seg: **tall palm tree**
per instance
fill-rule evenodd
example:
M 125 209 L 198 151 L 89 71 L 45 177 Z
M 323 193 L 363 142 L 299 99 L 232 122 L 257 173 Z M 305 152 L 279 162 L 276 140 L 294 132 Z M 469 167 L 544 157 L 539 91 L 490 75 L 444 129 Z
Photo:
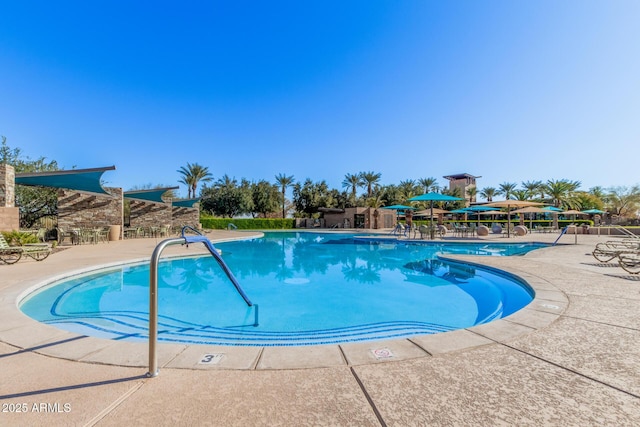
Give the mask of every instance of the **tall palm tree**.
M 418 180 L 418 184 L 423 187 L 424 191 L 424 193 L 428 193 L 436 189 L 437 187 L 437 182 L 436 178 L 430 177 L 428 178 L 421 178 Z
M 399 183 L 398 188 L 401 196 L 403 200 L 403 203 L 407 203 L 408 199 L 416 195 L 415 192 L 415 181 L 411 180 L 404 180 Z
M 177 172 L 181 174 L 182 178 L 178 181 L 187 185 L 188 191 L 188 198 L 196 197 L 198 182 L 206 182 L 212 180 L 212 174 L 209 172 L 208 167 L 202 166 L 197 163 L 191 164 L 187 162 L 187 166 L 182 166 Z
M 287 176 L 283 173 L 275 176 L 276 182 L 280 186 L 282 195 L 282 218 L 285 218 L 285 207 L 286 199 L 285 195 L 287 187 L 293 185 L 294 181 L 294 175 Z
M 518 185 L 514 183 L 504 182 L 506 183 L 499 184 L 499 189 L 497 194 L 503 194 L 505 195 L 505 199 L 510 199 L 511 195 Z
M 488 202 L 492 202 L 493 201 L 493 197 L 497 195 L 498 191 L 493 187 L 486 187 L 481 190 L 480 195 L 485 198 Z
M 522 186 L 528 193 L 530 198 L 535 197 L 533 196 L 537 194 L 542 192 L 540 190 L 543 185 L 542 181 L 524 181 L 526 182 L 522 182 Z M 544 194 L 541 195 L 544 196 Z
M 371 197 L 373 190 L 373 186 L 379 182 L 381 178 L 381 173 L 367 172 L 360 172 L 360 176 L 363 181 L 367 187 L 367 197 Z
M 360 174 L 346 174 L 344 179 L 342 183 L 343 188 L 351 188 L 351 197 L 354 202 L 356 198 L 357 188 L 363 185 L 364 181 Z
M 476 198 L 476 196 L 478 192 L 477 187 L 473 186 L 466 188 L 466 194 L 469 198 L 469 202 L 470 204 L 474 202 Z
M 544 186 L 545 188 L 545 192 L 552 198 L 552 203 L 555 207 L 576 208 L 581 208 L 575 205 L 575 198 L 573 193 L 580 187 L 580 181 L 572 181 L 565 179 L 561 180 L 548 180 Z
M 513 196 L 515 200 L 524 201 L 529 200 L 530 196 L 530 194 L 527 190 L 523 189 L 515 189 L 517 190 L 513 190 L 512 195 Z
M 574 193 L 580 186 L 580 181 L 570 181 L 566 179 L 561 180 L 548 180 L 546 184 L 544 184 L 545 192 L 551 197 L 553 206 L 560 208 L 561 207 L 571 209 L 580 209 L 579 203 Z M 556 229 L 558 226 L 558 215 L 553 213 L 553 225 Z

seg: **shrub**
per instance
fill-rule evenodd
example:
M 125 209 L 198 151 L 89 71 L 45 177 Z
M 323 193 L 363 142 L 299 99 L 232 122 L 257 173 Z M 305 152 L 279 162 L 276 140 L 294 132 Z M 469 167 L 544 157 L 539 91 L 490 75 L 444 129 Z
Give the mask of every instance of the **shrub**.
M 283 229 L 293 229 L 295 224 L 294 219 L 284 218 L 286 219 L 276 218 L 223 218 L 201 217 L 200 221 L 204 229 L 225 229 L 229 228 L 229 224 L 233 224 L 237 229 L 250 230 Z
M 14 231 L 8 232 L 2 232 L 3 236 L 7 242 L 11 246 L 22 246 L 26 244 L 38 243 L 38 238 L 33 234 L 28 232 Z

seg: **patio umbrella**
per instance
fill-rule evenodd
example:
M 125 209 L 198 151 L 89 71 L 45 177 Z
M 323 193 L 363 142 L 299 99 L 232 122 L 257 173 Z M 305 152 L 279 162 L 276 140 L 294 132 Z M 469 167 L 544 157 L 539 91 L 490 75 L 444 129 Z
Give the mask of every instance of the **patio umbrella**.
M 431 212 L 430 216 L 431 220 L 431 224 L 433 224 L 433 206 L 434 202 L 439 201 L 455 201 L 464 200 L 464 199 L 456 197 L 438 193 L 431 192 L 427 193 L 421 195 L 410 198 L 409 201 L 428 201 L 430 204 L 430 208 Z M 429 227 L 431 228 L 431 237 L 433 240 L 434 231 L 433 227 Z
M 538 206 L 543 204 L 543 203 L 527 201 L 517 200 L 505 200 L 503 201 L 493 202 L 485 204 L 485 206 L 494 207 L 506 207 L 507 209 L 508 222 L 507 225 L 507 236 L 510 237 L 510 207 L 519 207 Z
M 582 213 L 587 214 L 600 214 L 600 215 L 605 213 L 606 212 L 598 209 L 588 209 L 590 210 L 586 210 L 582 211 Z
M 383 209 L 401 210 L 416 209 L 415 207 L 398 204 L 394 205 L 381 207 Z

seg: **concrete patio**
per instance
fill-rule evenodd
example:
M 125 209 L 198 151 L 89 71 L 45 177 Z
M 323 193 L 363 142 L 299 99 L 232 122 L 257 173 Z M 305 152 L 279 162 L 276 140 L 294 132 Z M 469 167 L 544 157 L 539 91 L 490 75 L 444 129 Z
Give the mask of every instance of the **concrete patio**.
M 225 347 L 159 344 L 160 376 L 147 379 L 147 345 L 79 336 L 35 322 L 21 313 L 15 304 L 25 291 L 48 279 L 95 266 L 149 258 L 159 239 L 138 239 L 70 247 L 39 263 L 28 259 L 13 265 L 0 265 L 0 425 L 12 426 L 63 425 L 244 425 L 256 426 L 347 425 L 370 426 L 481 425 L 593 425 L 640 426 L 640 276 L 629 275 L 614 263 L 600 264 L 590 254 L 597 242 L 606 241 L 608 236 L 579 235 L 575 245 L 573 236 L 563 236 L 558 246 L 537 250 L 520 257 L 489 257 L 455 256 L 460 259 L 505 270 L 526 280 L 536 291 L 536 298 L 529 306 L 505 319 L 464 330 L 400 340 L 306 347 Z M 531 234 L 511 239 L 491 235 L 481 240 L 553 242 L 558 234 Z M 248 235 L 240 232 L 217 231 L 209 235 L 214 241 Z M 203 364 L 202 357 L 207 354 L 223 354 L 218 364 Z M 166 254 L 192 253 L 201 249 L 173 247 Z

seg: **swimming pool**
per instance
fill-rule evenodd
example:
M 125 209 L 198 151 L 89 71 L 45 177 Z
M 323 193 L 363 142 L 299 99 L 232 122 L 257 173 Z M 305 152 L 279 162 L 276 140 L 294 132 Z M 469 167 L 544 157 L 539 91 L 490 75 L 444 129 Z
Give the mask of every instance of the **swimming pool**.
M 225 260 L 255 305 L 249 308 L 211 256 L 180 258 L 163 261 L 159 269 L 159 341 L 164 342 L 257 346 L 312 345 L 394 338 L 442 332 L 473 326 L 507 316 L 528 304 L 533 299 L 533 290 L 516 277 L 490 269 L 439 259 L 437 253 L 477 254 L 494 256 L 519 255 L 542 246 L 534 244 L 438 243 L 396 242 L 383 238 L 341 234 L 277 232 L 265 234 L 265 238 L 216 244 Z M 148 337 L 148 302 L 149 264 L 137 264 L 108 269 L 54 283 L 28 296 L 20 302 L 21 310 L 34 319 L 76 333 L 119 340 L 146 341 Z

